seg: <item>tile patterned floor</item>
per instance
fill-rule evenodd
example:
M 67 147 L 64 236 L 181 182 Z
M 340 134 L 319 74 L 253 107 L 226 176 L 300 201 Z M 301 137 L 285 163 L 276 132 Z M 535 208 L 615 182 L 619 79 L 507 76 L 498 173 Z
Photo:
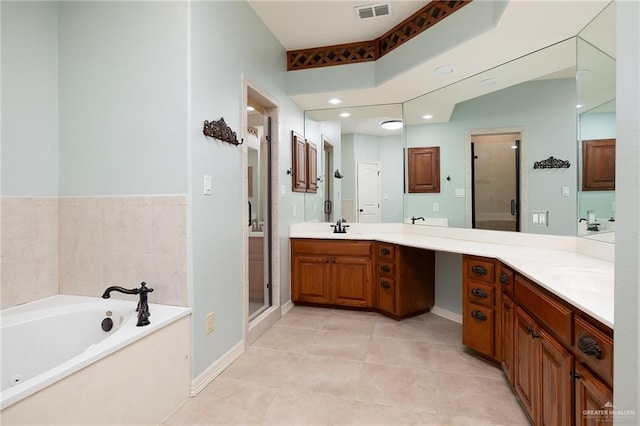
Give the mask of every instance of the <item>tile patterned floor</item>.
M 165 420 L 163 425 L 490 425 L 529 425 L 528 421 L 500 369 L 466 352 L 461 343 L 461 326 L 430 313 L 399 322 L 375 313 L 296 306 L 284 316 L 227 369 L 196 397 L 189 399 Z

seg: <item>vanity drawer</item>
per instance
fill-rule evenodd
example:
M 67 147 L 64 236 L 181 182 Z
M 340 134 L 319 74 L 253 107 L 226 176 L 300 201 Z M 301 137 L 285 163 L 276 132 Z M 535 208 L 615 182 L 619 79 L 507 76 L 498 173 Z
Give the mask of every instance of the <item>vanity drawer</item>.
M 367 257 L 371 257 L 371 249 L 372 243 L 368 241 L 348 240 L 329 240 L 307 239 L 292 239 L 292 253 L 301 254 L 310 254 L 330 256 L 344 256 Z
M 390 262 L 384 261 L 379 261 L 378 264 L 378 273 L 380 276 L 395 277 L 395 264 Z
M 395 258 L 395 246 L 390 244 L 378 243 L 377 246 L 378 254 L 378 258 L 381 260 L 386 260 L 392 262 Z
M 490 283 L 495 283 L 495 261 L 489 259 L 470 256 L 465 256 L 465 276 L 475 280 Z
M 467 302 L 463 318 L 463 344 L 474 349 L 478 352 L 491 357 L 495 356 L 494 350 L 495 346 L 494 340 L 495 336 L 494 330 L 495 322 L 494 310 L 490 308 L 472 303 Z
M 377 302 L 376 307 L 381 310 L 385 311 L 392 314 L 395 314 L 395 305 L 396 285 L 394 279 L 382 278 L 378 278 L 377 298 Z
M 529 282 L 523 277 L 516 275 L 514 283 L 514 291 L 517 302 L 526 310 L 541 322 L 546 325 L 548 329 L 567 345 L 571 345 L 572 316 L 572 312 L 566 307 L 535 285 Z
M 612 386 L 613 376 L 613 339 L 583 319 L 576 315 L 574 318 L 574 353 L 583 363 L 587 365 L 600 376 L 600 378 L 610 386 Z
M 501 264 L 499 278 L 498 280 L 502 289 L 502 291 L 510 296 L 513 296 L 514 278 L 515 275 L 513 270 Z
M 490 307 L 495 307 L 495 290 L 493 286 L 476 282 L 469 280 L 466 287 L 467 289 L 467 297 L 468 301 L 474 303 L 484 305 Z

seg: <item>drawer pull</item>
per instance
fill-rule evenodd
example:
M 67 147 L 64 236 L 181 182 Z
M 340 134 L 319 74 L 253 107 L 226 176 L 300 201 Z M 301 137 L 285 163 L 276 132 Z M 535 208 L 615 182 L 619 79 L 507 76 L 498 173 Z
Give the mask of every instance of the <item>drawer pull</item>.
M 533 339 L 536 339 L 541 337 L 540 334 L 533 332 L 532 331 L 531 335 Z
M 477 297 L 483 298 L 487 298 L 487 292 L 479 288 L 473 288 L 471 291 L 472 294 Z
M 486 275 L 488 271 L 487 270 L 487 269 L 483 267 L 478 265 L 474 265 L 471 269 L 473 273 L 481 275 Z
M 473 318 L 482 321 L 486 321 L 487 319 L 487 315 L 482 312 L 478 310 L 473 310 L 471 313 L 471 314 Z
M 505 274 L 501 274 L 500 279 L 500 283 L 505 285 L 509 283 L 509 277 Z
M 381 287 L 385 289 L 389 289 L 390 288 L 390 284 L 388 282 L 384 281 L 380 283 Z
M 590 336 L 584 333 L 581 333 L 578 338 L 577 345 L 579 350 L 589 356 L 594 357 L 599 360 L 603 359 L 602 358 L 602 352 L 596 340 Z
M 382 248 L 381 251 L 382 254 L 385 255 L 390 255 L 390 250 L 386 248 Z
M 380 271 L 387 273 L 391 271 L 390 267 L 386 265 L 382 265 L 380 269 L 382 270 Z
M 528 334 L 532 334 L 533 332 L 533 328 L 529 326 L 526 329 L 526 333 Z
M 512 307 L 512 305 L 507 303 L 505 303 L 504 308 L 505 306 L 505 310 L 509 311 Z

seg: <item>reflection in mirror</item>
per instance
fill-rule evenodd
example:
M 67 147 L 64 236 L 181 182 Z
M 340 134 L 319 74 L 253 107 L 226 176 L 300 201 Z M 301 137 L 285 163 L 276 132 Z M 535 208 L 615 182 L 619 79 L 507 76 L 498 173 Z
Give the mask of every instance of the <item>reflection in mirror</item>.
M 613 243 L 615 227 L 615 183 L 615 149 L 616 127 L 615 104 L 616 81 L 615 40 L 615 3 L 613 2 L 580 33 L 577 42 L 577 83 L 579 123 L 578 131 L 579 141 L 578 146 L 580 162 L 579 185 L 578 235 Z M 595 179 L 596 185 L 588 183 Z M 587 162 L 583 161 L 585 157 L 591 159 Z
M 520 215 L 519 230 L 525 232 L 561 235 L 575 235 L 576 195 L 576 126 L 575 39 L 569 39 L 404 103 L 403 110 L 407 148 L 434 146 L 440 147 L 441 191 L 435 194 L 406 194 L 405 217 L 417 216 L 446 218 L 451 227 L 473 227 L 474 188 L 482 182 L 473 181 L 472 143 L 483 143 L 489 134 L 500 138 L 506 135 L 515 135 L 509 147 L 518 145 L 514 141 L 519 140 L 519 160 L 509 157 L 509 163 L 516 161 L 519 166 L 518 179 L 519 199 L 513 197 L 500 198 L 504 191 L 502 179 L 492 179 L 497 183 L 492 192 L 484 194 L 482 202 L 486 205 L 502 203 L 500 210 L 489 212 L 488 220 L 502 226 L 510 216 Z M 533 163 L 551 157 L 569 161 L 574 166 L 568 169 L 533 169 Z M 538 216 L 544 212 L 544 221 Z
M 402 128 L 388 129 L 381 127 L 382 121 L 401 120 L 402 113 L 401 104 L 371 106 L 305 111 L 305 138 L 318 146 L 318 192 L 305 194 L 305 221 L 310 222 L 334 221 L 343 218 L 350 222 L 403 222 L 403 143 Z

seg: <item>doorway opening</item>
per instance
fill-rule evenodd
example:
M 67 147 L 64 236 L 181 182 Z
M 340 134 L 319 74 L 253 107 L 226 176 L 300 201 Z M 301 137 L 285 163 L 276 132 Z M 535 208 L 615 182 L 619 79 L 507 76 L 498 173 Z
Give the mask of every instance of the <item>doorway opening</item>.
M 245 312 L 245 339 L 250 343 L 256 339 L 280 317 L 279 300 L 279 247 L 276 236 L 278 235 L 277 198 L 273 196 L 277 183 L 277 168 L 274 163 L 277 161 L 278 107 L 275 101 L 244 78 L 243 120 L 244 126 L 243 165 L 246 185 L 244 191 L 245 216 L 243 237 L 244 241 L 244 283 L 243 287 Z
M 480 229 L 520 232 L 521 191 L 520 178 L 520 149 L 521 133 L 508 133 L 473 135 L 471 141 L 471 228 Z
M 377 223 L 381 222 L 380 194 L 380 164 L 376 162 L 357 162 L 356 190 L 356 199 L 358 214 L 357 218 L 359 223 Z
M 323 204 L 324 222 L 333 222 L 333 189 L 333 156 L 334 150 L 332 145 L 323 135 L 323 151 L 322 156 L 323 171 L 322 175 L 324 184 L 323 195 L 324 200 Z

